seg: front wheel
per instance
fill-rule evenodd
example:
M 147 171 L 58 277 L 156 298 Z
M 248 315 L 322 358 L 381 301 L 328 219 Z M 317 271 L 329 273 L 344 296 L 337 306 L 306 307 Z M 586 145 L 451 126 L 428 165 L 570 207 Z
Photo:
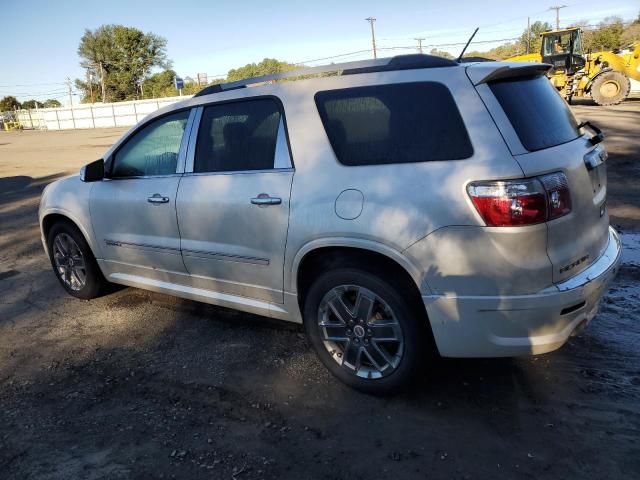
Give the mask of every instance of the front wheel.
M 616 71 L 608 71 L 597 76 L 591 87 L 591 96 L 596 103 L 601 106 L 606 106 L 617 105 L 628 97 L 630 90 L 630 80 L 623 73 Z
M 100 270 L 90 248 L 81 232 L 72 224 L 65 222 L 59 222 L 52 227 L 47 238 L 48 249 L 53 270 L 64 289 L 72 296 L 83 299 L 91 299 L 100 295 L 107 283 Z
M 323 364 L 339 379 L 347 385 L 367 393 L 378 394 L 392 393 L 407 385 L 422 364 L 422 354 L 427 347 L 423 315 L 415 311 L 399 289 L 381 278 L 366 271 L 353 268 L 340 268 L 323 273 L 312 285 L 306 297 L 304 309 L 304 322 L 307 336 Z

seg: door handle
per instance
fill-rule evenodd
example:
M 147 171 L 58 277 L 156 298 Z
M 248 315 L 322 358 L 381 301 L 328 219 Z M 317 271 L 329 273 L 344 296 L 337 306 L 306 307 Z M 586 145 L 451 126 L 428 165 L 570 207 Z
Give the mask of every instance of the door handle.
M 165 197 L 157 193 L 152 196 L 147 198 L 147 202 L 154 204 L 161 204 L 168 203 L 169 201 L 169 197 Z
M 261 193 L 257 197 L 251 198 L 251 203 L 255 205 L 277 205 L 282 203 L 281 198 L 276 197 L 272 197 L 267 194 Z

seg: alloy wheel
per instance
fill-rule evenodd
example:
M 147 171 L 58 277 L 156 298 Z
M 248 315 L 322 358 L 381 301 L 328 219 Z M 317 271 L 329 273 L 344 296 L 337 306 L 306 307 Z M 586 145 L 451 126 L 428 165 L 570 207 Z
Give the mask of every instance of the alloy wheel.
M 383 299 L 368 289 L 355 285 L 340 285 L 330 290 L 320 302 L 318 312 L 318 325 L 324 346 L 335 361 L 350 373 L 362 378 L 372 379 L 384 377 L 392 373 L 399 365 L 404 352 L 404 343 L 402 329 L 393 311 Z
M 53 255 L 56 268 L 59 276 L 66 286 L 74 291 L 78 291 L 83 288 L 86 282 L 86 266 L 84 257 L 79 247 L 72 237 L 66 233 L 60 233 L 54 238 L 53 245 Z

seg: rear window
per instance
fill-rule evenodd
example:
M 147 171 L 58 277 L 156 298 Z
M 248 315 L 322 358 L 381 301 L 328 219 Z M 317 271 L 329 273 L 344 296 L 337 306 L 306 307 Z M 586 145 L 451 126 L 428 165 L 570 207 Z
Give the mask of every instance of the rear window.
M 545 76 L 532 76 L 501 80 L 490 83 L 490 88 L 505 112 L 524 147 L 530 151 L 536 151 L 565 143 L 575 139 L 579 136 L 579 132 L 576 121 L 568 106 Z
M 466 159 L 474 153 L 466 128 L 449 89 L 438 82 L 420 82 L 350 88 L 318 92 L 315 96 L 317 108 L 333 149 L 339 162 L 349 166 L 372 165 Z

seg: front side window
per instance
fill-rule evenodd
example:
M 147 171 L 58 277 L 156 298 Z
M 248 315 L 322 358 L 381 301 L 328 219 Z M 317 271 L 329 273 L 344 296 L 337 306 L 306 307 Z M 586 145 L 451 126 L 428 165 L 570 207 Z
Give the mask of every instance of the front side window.
M 448 88 L 438 82 L 420 82 L 359 87 L 319 92 L 315 95 L 317 108 L 334 152 L 339 162 L 347 166 L 374 165 L 464 159 L 472 156 L 473 150 L 467 131 L 454 99 Z
M 263 170 L 275 169 L 285 165 L 278 165 L 276 160 L 283 141 L 282 115 L 277 101 L 270 98 L 259 99 L 212 105 L 205 107 L 203 112 L 195 152 L 194 173 Z
M 176 174 L 177 163 L 180 147 L 190 110 L 184 110 L 161 118 L 152 122 L 141 130 L 133 134 L 119 150 L 114 155 L 112 174 L 112 178 L 140 176 Z

